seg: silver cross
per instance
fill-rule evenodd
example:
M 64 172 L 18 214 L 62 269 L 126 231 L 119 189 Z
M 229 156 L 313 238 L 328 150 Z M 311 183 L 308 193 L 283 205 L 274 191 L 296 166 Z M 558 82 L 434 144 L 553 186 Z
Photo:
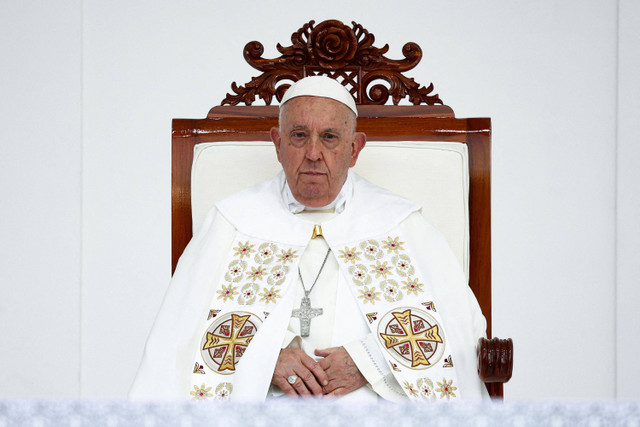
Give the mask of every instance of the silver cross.
M 292 310 L 292 317 L 298 317 L 300 322 L 301 337 L 308 337 L 310 333 L 310 322 L 312 318 L 319 316 L 323 314 L 323 308 L 311 308 L 311 302 L 309 297 L 306 294 L 302 299 L 300 308 Z

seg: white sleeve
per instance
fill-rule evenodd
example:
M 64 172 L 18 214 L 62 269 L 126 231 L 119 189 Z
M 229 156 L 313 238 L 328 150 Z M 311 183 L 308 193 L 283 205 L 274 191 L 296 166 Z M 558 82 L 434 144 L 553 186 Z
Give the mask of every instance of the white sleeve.
M 369 387 L 380 396 L 387 400 L 394 401 L 399 401 L 407 399 L 407 397 L 396 380 L 385 360 L 378 348 L 373 334 L 369 333 L 365 339 L 352 341 L 344 345 L 344 347 L 362 374 L 368 382 Z

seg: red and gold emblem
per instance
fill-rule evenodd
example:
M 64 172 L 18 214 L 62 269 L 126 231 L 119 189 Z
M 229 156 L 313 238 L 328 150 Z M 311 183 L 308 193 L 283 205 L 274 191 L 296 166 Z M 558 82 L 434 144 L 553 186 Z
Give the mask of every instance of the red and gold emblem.
M 262 322 L 259 317 L 251 313 L 245 312 L 234 312 L 222 316 L 208 327 L 201 341 L 201 354 L 206 365 L 215 372 L 222 374 L 230 374 L 234 373 L 238 363 L 259 327 Z
M 414 369 L 426 369 L 432 366 L 440 360 L 444 352 L 445 344 L 444 335 L 441 327 L 432 315 L 416 308 L 403 307 L 389 312 L 381 320 L 378 326 L 378 336 L 384 348 L 398 361 L 404 366 Z

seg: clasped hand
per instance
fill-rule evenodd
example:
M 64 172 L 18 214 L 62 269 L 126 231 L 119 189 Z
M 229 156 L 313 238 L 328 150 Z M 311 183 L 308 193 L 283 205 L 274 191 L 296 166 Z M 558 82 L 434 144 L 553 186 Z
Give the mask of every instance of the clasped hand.
M 316 356 L 323 357 L 319 361 L 315 361 L 300 349 L 292 349 L 288 348 L 282 349 L 278 358 L 272 379 L 272 384 L 276 385 L 286 394 L 292 396 L 308 396 L 312 395 L 341 396 L 353 391 L 367 383 L 365 379 L 343 346 L 314 351 Z M 292 384 L 288 383 L 288 378 L 295 375 L 299 378 Z

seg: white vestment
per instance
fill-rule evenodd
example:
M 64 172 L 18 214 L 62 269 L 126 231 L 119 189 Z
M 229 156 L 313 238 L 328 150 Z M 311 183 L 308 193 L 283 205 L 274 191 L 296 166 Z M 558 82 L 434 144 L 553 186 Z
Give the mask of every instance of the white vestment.
M 300 346 L 313 358 L 313 345 L 345 347 L 371 385 L 354 393 L 364 398 L 373 390 L 386 399 L 396 400 L 404 396 L 414 399 L 487 396 L 484 386 L 478 379 L 475 349 L 478 338 L 485 336 L 486 322 L 457 262 L 443 237 L 420 215 L 418 205 L 373 185 L 350 172 L 354 193 L 343 212 L 322 223 L 324 242 L 310 242 L 314 224 L 308 216 L 291 214 L 281 196 L 285 174 L 218 202 L 185 250 L 181 258 L 146 345 L 145 354 L 129 396 L 134 397 L 169 397 L 265 399 L 280 348 L 288 343 Z M 313 259 L 300 267 L 308 290 L 313 282 L 327 246 L 333 250 L 324 272 L 336 282 L 329 293 L 318 284 L 310 295 L 312 308 L 322 306 L 324 314 L 311 320 L 311 341 L 295 338 L 297 319 L 291 317 L 292 309 L 300 307 L 302 292 L 297 270 L 300 258 Z

